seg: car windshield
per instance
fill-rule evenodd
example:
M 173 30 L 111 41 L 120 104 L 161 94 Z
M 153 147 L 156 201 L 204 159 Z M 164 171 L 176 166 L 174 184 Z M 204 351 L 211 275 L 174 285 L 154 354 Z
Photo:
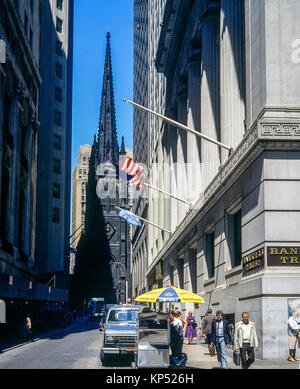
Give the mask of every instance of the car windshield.
M 116 310 L 111 310 L 107 321 L 110 322 L 129 322 L 127 321 L 135 322 L 137 319 L 139 310 L 133 310 L 127 309 L 129 310 L 121 309 L 114 309 Z

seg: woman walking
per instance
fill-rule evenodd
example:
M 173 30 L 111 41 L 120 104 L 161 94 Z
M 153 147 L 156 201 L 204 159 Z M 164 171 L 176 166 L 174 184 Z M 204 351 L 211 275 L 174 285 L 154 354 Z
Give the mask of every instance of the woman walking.
M 196 337 L 197 337 L 196 324 L 197 324 L 194 316 L 192 311 L 188 311 L 188 316 L 186 320 L 187 321 L 187 325 L 185 334 L 185 338 L 188 338 L 188 344 L 192 344 L 193 338 Z

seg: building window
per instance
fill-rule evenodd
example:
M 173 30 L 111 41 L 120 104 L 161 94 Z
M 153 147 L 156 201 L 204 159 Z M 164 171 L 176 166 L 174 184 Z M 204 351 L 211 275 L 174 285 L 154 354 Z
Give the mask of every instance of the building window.
M 242 240 L 241 217 L 241 208 L 237 212 L 228 215 L 228 244 L 229 248 L 232 267 L 239 266 L 241 264 L 242 252 Z
M 79 174 L 82 174 L 82 169 L 79 169 Z
M 54 159 L 53 162 L 53 172 L 57 174 L 60 174 L 61 172 L 61 167 L 60 160 L 56 159 Z
M 210 232 L 212 233 L 206 233 L 205 236 L 205 257 L 207 266 L 208 274 L 208 278 L 210 278 L 214 277 L 215 258 L 214 251 L 214 232 Z
M 58 87 L 55 87 L 55 100 L 58 102 L 62 102 L 62 89 Z
M 86 194 L 85 193 L 85 190 L 83 188 L 82 190 L 82 195 Z
M 86 175 L 86 169 L 84 169 L 84 175 Z
M 55 110 L 54 113 L 54 121 L 55 125 L 60 126 L 62 125 L 62 113 L 59 111 Z
M 56 40 L 56 53 L 58 56 L 62 56 L 62 42 L 58 40 Z
M 83 195 L 82 197 L 82 201 L 85 201 L 85 199 Z
M 62 30 L 63 20 L 58 17 L 56 17 L 56 31 L 60 33 L 62 33 Z
M 60 184 L 53 183 L 53 197 L 59 199 L 60 199 Z
M 56 63 L 55 66 L 55 73 L 57 78 L 62 79 L 62 75 L 63 69 L 62 65 L 58 63 Z
M 61 136 L 57 135 L 54 135 L 54 149 L 59 150 L 61 150 Z
M 58 8 L 61 12 L 62 10 L 63 4 L 63 0 L 57 0 L 56 4 L 57 10 Z
M 58 224 L 60 223 L 60 212 L 59 208 L 53 208 L 52 211 L 52 222 Z
M 86 157 L 84 155 L 83 159 L 84 163 L 86 161 Z

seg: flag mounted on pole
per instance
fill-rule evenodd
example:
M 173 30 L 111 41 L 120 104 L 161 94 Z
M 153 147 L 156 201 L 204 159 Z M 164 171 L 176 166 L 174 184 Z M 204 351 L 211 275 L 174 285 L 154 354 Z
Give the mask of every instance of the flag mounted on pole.
M 143 188 L 143 183 L 144 185 L 146 171 L 145 170 L 142 166 L 134 162 L 131 157 L 125 156 L 124 157 L 120 166 L 120 170 L 125 172 L 126 173 L 127 173 L 129 183 L 133 184 L 139 187 Z
M 139 226 L 141 227 L 141 222 L 139 218 L 130 212 L 125 210 L 121 209 L 119 213 L 119 216 L 125 219 L 129 224 Z
M 120 210 L 119 215 L 119 216 L 124 218 L 128 223 L 133 225 L 137 225 L 141 227 L 141 220 L 153 226 L 163 230 L 171 234 L 171 231 L 168 230 L 156 224 L 151 222 L 148 220 L 134 214 L 119 207 L 115 205 L 114 206 L 115 208 L 119 210 Z

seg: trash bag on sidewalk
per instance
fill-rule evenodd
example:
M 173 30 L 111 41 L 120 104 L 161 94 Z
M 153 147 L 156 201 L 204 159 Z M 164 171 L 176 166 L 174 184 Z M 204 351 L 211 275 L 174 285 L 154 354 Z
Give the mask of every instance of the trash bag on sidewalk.
M 182 353 L 181 355 L 177 356 L 170 356 L 170 367 L 173 368 L 184 368 L 186 364 L 188 358 L 186 353 Z

